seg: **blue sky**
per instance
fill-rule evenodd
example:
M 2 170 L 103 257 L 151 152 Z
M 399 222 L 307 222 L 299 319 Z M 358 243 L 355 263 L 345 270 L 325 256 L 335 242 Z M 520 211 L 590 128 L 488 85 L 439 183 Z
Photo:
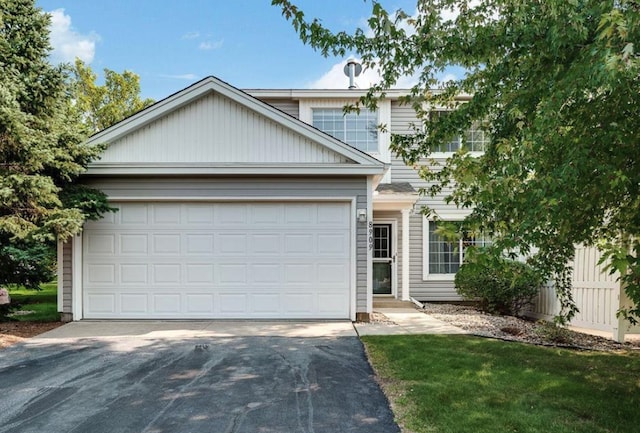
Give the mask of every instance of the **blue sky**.
M 278 8 L 271 6 L 271 0 L 112 0 L 105 1 L 85 0 L 37 0 L 38 7 L 53 14 L 51 41 L 54 48 L 52 62 L 71 61 L 77 56 L 88 62 L 97 73 L 105 67 L 120 72 L 127 69 L 141 76 L 142 97 L 161 99 L 209 75 L 214 75 L 239 88 L 345 88 L 348 83 L 341 70 L 342 58 L 324 58 L 299 40 L 290 23 L 283 18 Z M 295 0 L 308 17 L 319 17 L 330 29 L 352 31 L 358 26 L 363 27 L 371 9 L 371 2 L 362 0 Z M 410 13 L 415 10 L 415 0 L 382 0 L 382 4 L 389 10 L 401 8 Z M 360 77 L 359 87 L 367 87 L 369 76 Z

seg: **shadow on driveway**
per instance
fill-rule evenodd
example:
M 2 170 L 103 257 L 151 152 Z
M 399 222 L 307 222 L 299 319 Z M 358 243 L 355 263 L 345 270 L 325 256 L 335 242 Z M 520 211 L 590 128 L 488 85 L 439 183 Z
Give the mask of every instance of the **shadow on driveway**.
M 150 433 L 171 432 L 315 432 L 399 432 L 386 398 L 375 381 L 359 339 L 354 336 L 309 337 L 267 336 L 219 336 L 199 330 L 181 330 L 174 324 L 172 329 L 148 332 L 134 336 L 135 332 L 123 332 L 126 336 L 64 338 L 44 337 L 0 351 L 0 432 L 146 432 Z M 123 323 L 132 328 L 138 325 Z

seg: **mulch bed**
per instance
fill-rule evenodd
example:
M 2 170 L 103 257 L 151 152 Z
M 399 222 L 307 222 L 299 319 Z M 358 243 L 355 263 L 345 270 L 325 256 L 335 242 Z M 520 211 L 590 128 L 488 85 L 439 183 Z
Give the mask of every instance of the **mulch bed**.
M 64 324 L 63 322 L 16 322 L 0 322 L 0 348 L 3 348 L 43 333 L 56 328 Z

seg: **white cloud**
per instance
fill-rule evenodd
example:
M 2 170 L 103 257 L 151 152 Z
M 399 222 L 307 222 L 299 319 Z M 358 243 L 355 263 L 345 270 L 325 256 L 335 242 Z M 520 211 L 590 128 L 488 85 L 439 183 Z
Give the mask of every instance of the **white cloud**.
M 65 62 L 73 62 L 77 56 L 85 63 L 90 63 L 94 60 L 96 42 L 100 40 L 100 36 L 93 32 L 86 34 L 78 33 L 72 26 L 70 16 L 65 14 L 63 9 L 57 9 L 49 13 L 51 14 L 50 36 L 50 40 L 53 50 L 51 53 L 51 59 L 54 63 Z
M 195 39 L 199 37 L 200 35 L 200 33 L 196 31 L 192 31 L 187 33 L 182 36 L 182 39 Z
M 443 21 L 449 21 L 453 22 L 457 19 L 460 14 L 460 8 L 456 5 L 452 5 L 441 9 L 440 16 Z M 483 0 L 470 0 L 468 4 L 469 9 L 475 8 L 482 4 Z M 494 10 L 488 17 L 489 20 L 495 20 L 499 18 L 499 14 Z
M 349 78 L 345 75 L 344 70 L 347 60 L 344 60 L 332 66 L 330 70 L 323 75 L 318 79 L 308 84 L 306 87 L 314 89 L 341 89 L 348 88 L 349 84 Z M 360 75 L 355 78 L 356 86 L 361 89 L 366 89 L 382 80 L 379 71 L 375 69 L 364 69 Z M 417 75 L 415 76 L 407 76 L 401 77 L 393 88 L 409 88 L 417 83 Z
M 160 77 L 165 78 L 181 80 L 190 80 L 188 81 L 198 80 L 200 77 L 198 75 L 191 73 L 188 73 L 184 74 L 178 74 L 174 75 L 166 74 L 160 75 Z
M 455 81 L 458 79 L 456 75 L 451 73 L 446 73 L 445 75 L 439 78 L 439 80 L 441 83 L 445 83 L 451 81 Z
M 223 46 L 224 40 L 219 40 L 217 41 L 204 41 L 200 43 L 198 48 L 201 50 L 215 50 L 220 48 Z
M 345 75 L 343 70 L 347 61 L 345 60 L 331 66 L 330 70 L 324 74 L 318 79 L 308 84 L 305 88 L 318 89 L 347 89 L 349 85 L 349 78 Z M 367 89 L 373 84 L 379 83 L 382 80 L 378 70 L 366 69 L 355 79 L 356 84 L 359 89 Z M 450 67 L 439 73 L 436 77 L 441 84 L 451 81 L 460 80 L 466 71 L 459 67 Z M 419 72 L 409 76 L 401 76 L 392 88 L 399 89 L 410 89 L 419 82 Z

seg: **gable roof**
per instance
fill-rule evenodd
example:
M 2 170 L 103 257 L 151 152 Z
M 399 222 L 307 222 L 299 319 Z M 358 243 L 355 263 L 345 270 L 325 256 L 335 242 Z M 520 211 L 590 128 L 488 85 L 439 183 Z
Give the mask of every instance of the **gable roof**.
M 106 143 L 110 144 L 101 159 L 89 165 L 87 175 L 150 174 L 347 174 L 382 175 L 388 167 L 384 163 L 365 153 L 346 144 L 214 77 L 208 77 L 94 135 L 88 140 L 89 144 Z

